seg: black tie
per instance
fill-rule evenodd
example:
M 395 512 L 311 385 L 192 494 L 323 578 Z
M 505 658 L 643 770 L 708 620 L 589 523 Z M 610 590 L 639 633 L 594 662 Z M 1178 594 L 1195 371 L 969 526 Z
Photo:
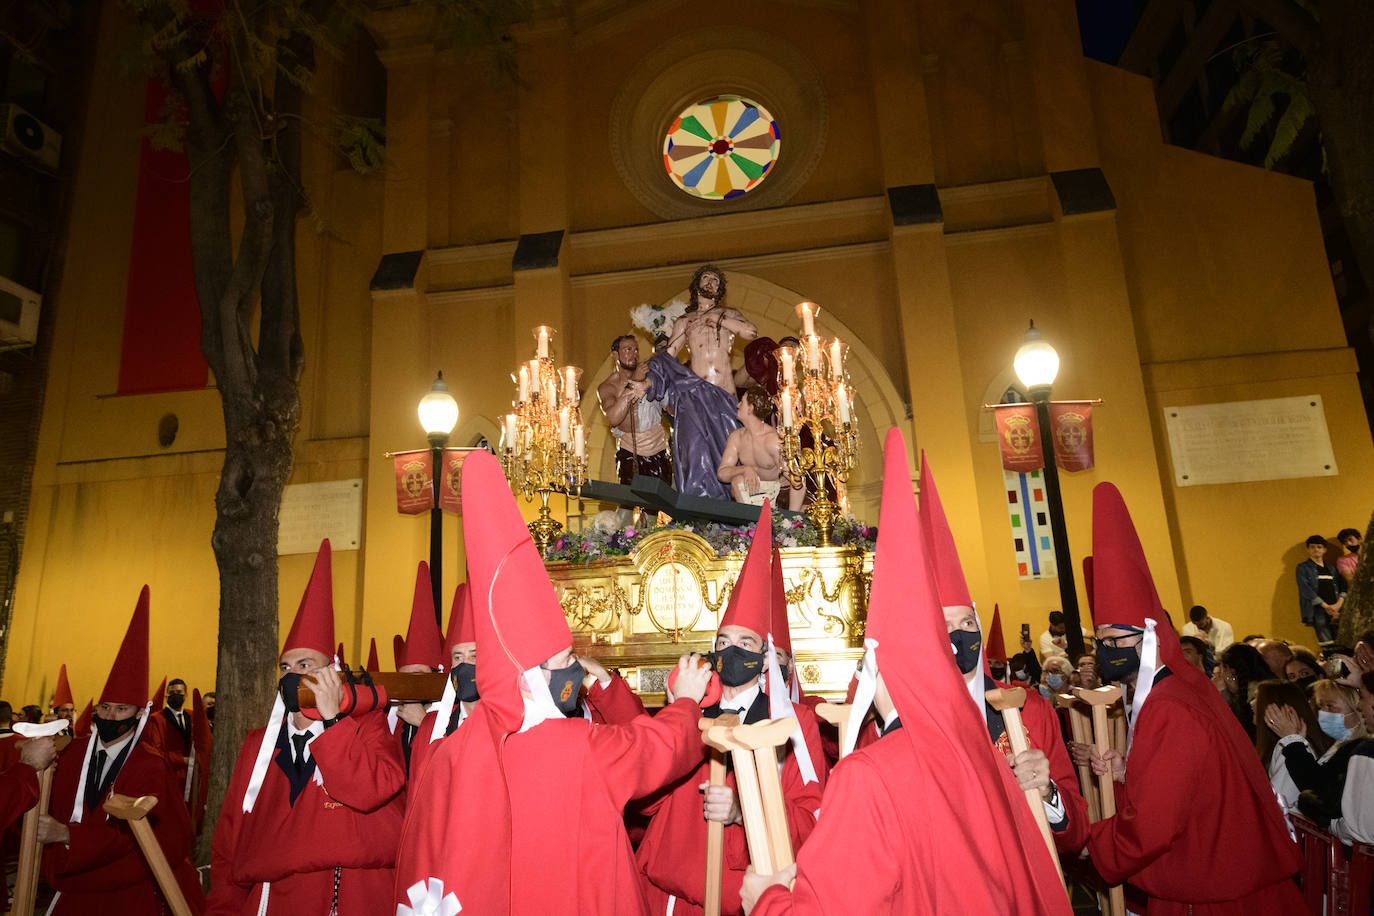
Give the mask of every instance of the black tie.
M 96 764 L 94 784 L 99 792 L 102 782 L 102 778 L 108 755 L 106 751 L 102 749 L 98 749 L 96 755 Z
M 302 769 L 306 766 L 305 749 L 306 745 L 312 736 L 308 733 L 293 735 L 291 739 L 295 747 L 295 764 L 298 770 Z

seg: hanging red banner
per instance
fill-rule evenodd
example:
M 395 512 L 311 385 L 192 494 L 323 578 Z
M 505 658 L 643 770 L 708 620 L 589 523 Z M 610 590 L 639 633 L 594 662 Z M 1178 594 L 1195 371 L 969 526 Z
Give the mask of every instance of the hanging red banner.
M 445 448 L 443 451 L 438 502 L 441 509 L 461 515 L 462 511 L 461 486 L 461 470 L 463 462 L 467 455 L 481 449 L 471 448 Z
M 1050 402 L 1049 410 L 1056 462 L 1059 468 L 1065 471 L 1080 471 L 1090 469 L 1094 466 L 1094 455 L 1092 425 L 1092 404 L 1080 402 Z
M 996 426 L 1004 470 L 1026 473 L 1042 468 L 1044 464 L 1035 407 L 1027 404 L 997 405 L 995 409 Z
M 393 453 L 396 478 L 397 508 L 400 514 L 422 514 L 434 507 L 434 497 L 431 452 L 427 449 Z

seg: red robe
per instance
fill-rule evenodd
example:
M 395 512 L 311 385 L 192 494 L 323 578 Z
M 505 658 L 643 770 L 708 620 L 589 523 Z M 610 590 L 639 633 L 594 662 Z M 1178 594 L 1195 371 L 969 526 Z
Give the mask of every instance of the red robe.
M 704 890 L 707 823 L 703 815 L 703 797 L 699 786 L 709 780 L 709 761 L 703 744 L 697 754 L 698 765 L 693 771 L 655 794 L 641 809 L 652 818 L 636 854 L 652 914 L 666 913 L 670 896 L 677 898 L 673 905 L 673 916 L 686 916 L 702 913 Z M 820 808 L 827 772 L 815 715 L 806 705 L 793 706 L 819 781 L 804 784 L 796 760 L 789 750 L 781 775 L 793 850 L 799 850 L 816 825 L 815 812 Z M 724 832 L 724 863 L 722 887 L 722 914 L 742 914 L 740 891 L 745 871 L 750 863 L 744 828 L 740 825 L 726 825 Z M 727 776 L 727 784 L 734 789 L 733 770 Z
M 339 721 L 310 743 L 309 750 L 324 781 L 323 788 L 311 780 L 291 806 L 289 780 L 274 760 L 269 763 L 253 812 L 243 813 L 242 804 L 264 729 L 250 731 L 239 755 L 216 828 L 213 843 L 212 889 L 207 913 L 217 916 L 259 913 L 264 882 L 269 884 L 267 914 L 325 913 L 333 897 L 335 867 L 341 867 L 338 916 L 374 916 L 392 895 L 395 857 L 404 811 L 405 771 L 398 744 L 388 730 L 383 712 Z
M 635 716 L 647 714 L 641 700 L 628 686 L 624 679 L 612 671 L 609 684 L 603 688 L 599 681 L 593 684 L 584 698 L 584 703 L 594 722 L 598 724 L 620 724 L 629 723 Z
M 157 916 L 163 911 L 162 894 L 127 824 L 106 815 L 102 809 L 85 810 L 80 823 L 70 823 L 80 785 L 80 773 L 91 737 L 75 739 L 59 760 L 53 783 L 50 814 L 70 827 L 69 844 L 49 844 L 45 849 L 42 867 L 45 879 L 59 894 L 52 915 L 88 916 L 101 913 L 113 916 Z M 193 913 L 202 913 L 205 903 L 198 876 L 188 857 L 193 837 L 190 818 L 175 780 L 165 761 L 141 740 L 131 748 L 109 791 L 132 797 L 152 795 L 160 800 L 147 817 Z
M 1038 908 L 994 875 L 1001 875 L 1001 850 L 996 843 L 978 842 L 978 831 L 956 829 L 965 819 L 961 794 L 942 791 L 939 770 L 948 764 L 938 752 L 918 750 L 913 738 L 898 731 L 848 755 L 831 774 L 818 824 L 797 857 L 797 880 L 791 893 L 776 886 L 762 894 L 751 916 L 778 916 L 782 914 L 899 914 L 917 916 L 955 913 L 996 914 L 1070 913 L 1066 899 L 1061 908 Z M 738 881 L 735 896 L 722 899 L 723 908 L 739 906 Z M 1022 838 L 1025 843 L 1041 842 L 1033 833 Z M 1045 880 L 1058 883 L 1052 873 Z
M 444 895 L 452 893 L 467 913 L 495 916 L 511 913 L 568 916 L 631 914 L 641 916 L 646 912 L 632 852 L 621 818 L 625 804 L 677 778 L 700 757 L 699 707 L 682 698 L 652 717 L 641 715 L 625 726 L 599 726 L 580 718 L 549 720 L 497 742 L 492 734 L 502 727 L 490 721 L 491 709 L 481 701 L 456 733 L 439 743 L 414 788 L 397 866 L 397 903 L 409 905 L 408 890 L 421 881 L 441 881 Z
M 36 771 L 30 765 L 19 763 L 0 773 L 0 831 L 4 830 L 14 823 L 39 800 L 39 786 Z
M 1264 816 L 1259 806 L 1279 804 L 1264 782 L 1265 797 L 1259 798 L 1241 766 L 1262 766 L 1255 756 L 1241 764 L 1223 743 L 1190 683 L 1171 675 L 1155 683 L 1136 725 L 1124 784 L 1116 784 L 1118 815 L 1091 825 L 1088 847 L 1100 875 L 1113 884 L 1128 880 L 1149 896 L 1149 916 L 1172 914 L 1262 916 L 1307 912 L 1292 878 L 1299 868 L 1299 852 L 1277 818 Z
M 183 787 L 183 797 L 188 768 L 188 757 L 193 745 L 191 739 L 183 736 L 176 726 L 168 717 L 169 710 L 165 706 L 161 709 L 151 710 L 146 728 L 144 741 L 167 760 L 179 785 Z M 194 729 L 192 711 L 189 705 L 182 711 Z

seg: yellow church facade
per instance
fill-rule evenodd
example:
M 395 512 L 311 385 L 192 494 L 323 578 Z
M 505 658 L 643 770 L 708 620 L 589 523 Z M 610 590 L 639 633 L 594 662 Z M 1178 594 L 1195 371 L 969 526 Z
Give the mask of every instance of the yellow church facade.
M 876 524 L 882 439 L 893 425 L 929 455 L 984 625 L 997 603 L 1010 647 L 1022 622 L 1038 634 L 1060 599 L 1056 579 L 1024 577 L 1018 567 L 996 432 L 984 406 L 1015 384 L 1011 362 L 1031 318 L 1062 357 L 1055 397 L 1102 399 L 1094 414 L 1095 468 L 1061 475 L 1073 566 L 1091 549 L 1091 488 L 1114 481 L 1132 509 L 1164 604 L 1179 624 L 1199 602 L 1236 629 L 1314 642 L 1298 619 L 1293 572 L 1307 535 L 1363 526 L 1371 507 L 1374 452 L 1329 276 L 1310 184 L 1163 144 L 1149 81 L 1083 57 L 1070 0 L 817 0 L 702 3 L 566 1 L 513 33 L 515 77 L 497 78 L 485 56 L 448 49 L 420 7 L 394 4 L 371 14 L 372 69 L 328 64 L 317 86 L 319 110 L 362 77 L 385 103 L 388 166 L 381 175 L 360 178 L 320 143 L 307 152 L 307 185 L 329 231 L 299 227 L 298 262 L 306 362 L 293 484 L 362 480 L 358 543 L 333 546 L 336 627 L 350 661 L 405 629 L 416 563 L 428 557 L 429 518 L 397 514 L 391 451 L 425 446 L 414 408 L 440 368 L 461 409 L 451 445 L 495 442 L 514 393 L 513 367 L 533 356 L 532 327 L 554 326 L 558 361 L 581 366 L 592 478 L 614 480 L 613 449 L 594 397 L 632 307 L 683 299 L 694 268 L 709 261 L 725 269 L 729 304 L 774 339 L 799 330 L 796 302 L 819 303 L 818 333 L 846 340 L 863 447 L 847 493 L 856 517 Z M 97 691 L 142 583 L 152 586 L 152 667 L 208 689 L 215 670 L 218 584 L 209 542 L 224 432 L 215 389 L 115 396 L 144 87 L 114 75 L 128 28 L 113 9 L 103 12 L 95 86 L 83 130 L 35 479 L 5 666 L 4 697 L 31 702 L 67 663 L 80 701 Z M 1195 484 L 1182 480 L 1168 409 L 1316 397 L 1335 466 L 1307 476 Z M 722 199 L 685 193 L 664 141 L 685 109 L 717 97 L 744 97 L 768 112 L 780 141 L 767 173 L 744 193 Z M 289 623 L 310 570 L 311 555 L 281 556 L 280 615 Z M 444 595 L 461 579 L 461 523 L 445 517 Z M 574 525 L 605 506 L 555 503 Z M 159 421 L 177 416 L 175 441 L 159 444 Z

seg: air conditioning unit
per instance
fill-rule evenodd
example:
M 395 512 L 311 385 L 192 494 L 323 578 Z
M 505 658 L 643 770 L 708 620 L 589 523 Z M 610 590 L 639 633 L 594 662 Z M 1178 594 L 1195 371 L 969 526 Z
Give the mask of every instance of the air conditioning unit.
M 41 169 L 56 174 L 60 161 L 62 139 L 61 134 L 45 124 L 14 103 L 5 103 L 0 109 L 4 123 L 4 134 L 0 144 L 7 152 L 32 164 Z
M 0 351 L 26 348 L 34 345 L 37 339 L 42 296 L 6 278 L 0 276 Z

